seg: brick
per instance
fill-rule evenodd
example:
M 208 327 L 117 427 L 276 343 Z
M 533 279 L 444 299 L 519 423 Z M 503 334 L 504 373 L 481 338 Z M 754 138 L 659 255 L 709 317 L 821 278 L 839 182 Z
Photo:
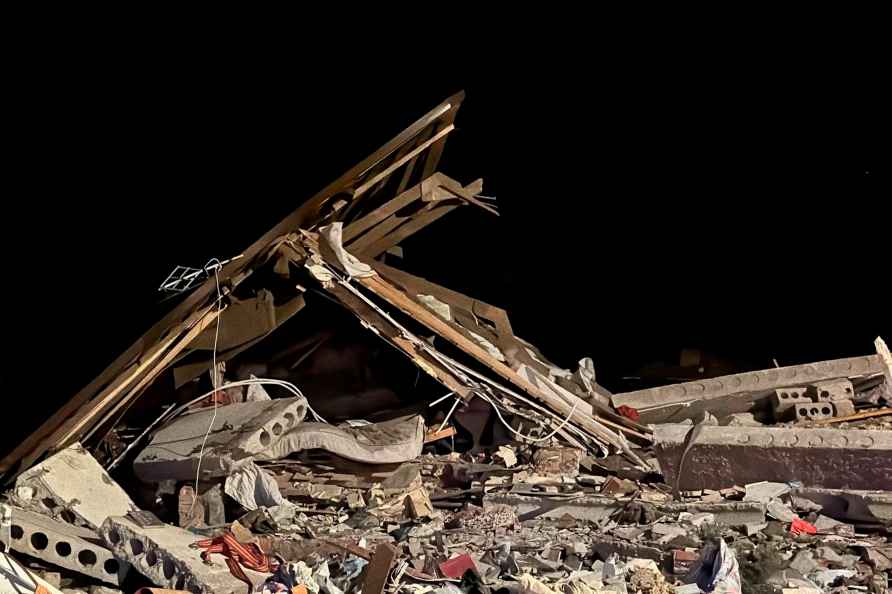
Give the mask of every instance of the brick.
M 807 387 L 807 395 L 818 402 L 826 402 L 842 400 L 852 400 L 854 393 L 852 383 L 847 379 L 842 378 L 823 382 L 818 382 Z
M 52 564 L 114 585 L 121 585 L 130 567 L 129 563 L 118 561 L 110 550 L 96 543 L 99 539 L 97 533 L 89 529 L 75 526 L 62 522 L 19 508 L 12 508 L 12 524 L 10 528 L 10 546 L 15 551 L 35 557 Z
M 763 481 L 784 482 L 795 479 L 807 486 L 843 489 L 892 489 L 892 432 L 885 431 L 764 427 L 724 427 L 698 426 L 699 433 L 690 445 L 679 486 L 683 490 L 710 488 L 719 489 L 739 484 Z M 666 481 L 670 484 L 675 484 L 679 460 L 686 446 L 685 441 L 691 427 L 684 425 L 656 425 L 654 432 L 654 448 Z

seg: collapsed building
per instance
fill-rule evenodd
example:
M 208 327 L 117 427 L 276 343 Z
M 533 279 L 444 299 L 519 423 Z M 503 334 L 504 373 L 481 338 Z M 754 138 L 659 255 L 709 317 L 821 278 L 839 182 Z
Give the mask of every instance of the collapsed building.
M 574 370 L 554 365 L 533 345 L 516 336 L 505 310 L 399 269 L 388 257 L 405 240 L 459 207 L 498 218 L 498 202 L 483 194 L 483 181 L 456 181 L 436 169 L 464 95 L 445 101 L 305 203 L 240 255 L 172 276 L 164 286 L 181 294 L 175 308 L 0 462 L 6 485 L 2 579 L 51 591 L 65 584 L 97 591 L 143 587 L 195 592 L 291 591 L 437 594 L 501 590 L 543 593 L 754 591 L 885 591 L 892 565 L 888 528 L 892 521 L 892 358 L 882 339 L 864 356 L 742 373 L 613 394 L 598 383 L 593 362 L 585 357 Z

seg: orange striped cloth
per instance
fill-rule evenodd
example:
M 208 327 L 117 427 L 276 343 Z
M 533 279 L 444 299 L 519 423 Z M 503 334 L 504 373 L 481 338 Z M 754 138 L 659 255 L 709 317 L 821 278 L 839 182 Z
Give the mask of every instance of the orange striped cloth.
M 231 531 L 227 531 L 221 536 L 196 542 L 191 546 L 203 549 L 201 556 L 206 563 L 210 563 L 210 555 L 217 553 L 225 555 L 227 565 L 232 575 L 248 585 L 248 594 L 254 592 L 254 586 L 244 571 L 243 567 L 263 573 L 272 573 L 276 571 L 279 562 L 265 554 L 256 543 L 242 543 L 238 541 Z

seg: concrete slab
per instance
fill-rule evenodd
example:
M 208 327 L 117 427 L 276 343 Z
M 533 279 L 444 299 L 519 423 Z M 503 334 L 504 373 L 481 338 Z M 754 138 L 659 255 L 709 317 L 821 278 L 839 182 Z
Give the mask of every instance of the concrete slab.
M 542 518 L 558 520 L 566 514 L 575 519 L 598 522 L 607 518 L 626 505 L 627 500 L 600 496 L 587 496 L 571 499 L 521 495 L 508 493 L 485 495 L 483 502 L 484 507 L 500 504 L 514 507 L 519 520 Z M 717 503 L 664 503 L 655 505 L 658 512 L 674 515 L 683 512 L 694 514 L 705 513 L 713 513 L 717 522 L 731 527 L 764 522 L 765 512 L 765 505 L 758 502 L 747 502 L 729 501 Z
M 117 558 L 128 561 L 138 571 L 159 586 L 177 590 L 185 590 L 194 594 L 244 594 L 247 585 L 232 576 L 221 555 L 212 556 L 213 565 L 205 565 L 201 559 L 199 549 L 190 548 L 191 544 L 204 538 L 170 525 L 160 527 L 142 528 L 124 517 L 109 517 L 100 529 L 100 535 Z M 256 587 L 269 576 L 246 569 L 245 573 Z
M 56 521 L 42 515 L 18 508 L 12 508 L 12 524 L 10 530 L 10 545 L 13 550 L 113 585 L 120 585 L 131 567 L 128 563 L 117 560 L 95 531 Z
M 719 417 L 738 412 L 751 412 L 762 400 L 767 407 L 769 399 L 777 388 L 808 385 L 824 381 L 883 373 L 884 368 L 879 354 L 805 364 L 743 373 L 617 394 L 610 397 L 615 408 L 624 405 L 636 409 L 639 413 L 641 423 L 671 423 L 698 416 L 708 410 Z
M 304 418 L 307 408 L 306 400 L 299 397 L 239 403 L 218 407 L 216 419 L 212 407 L 180 416 L 155 433 L 149 445 L 136 457 L 133 467 L 137 477 L 146 482 L 156 482 L 162 480 L 195 480 L 202 443 L 213 418 L 213 426 L 208 436 L 201 462 L 202 478 L 226 476 L 241 464 L 270 449 L 290 430 L 298 425 Z
M 692 443 L 687 443 L 691 425 L 656 425 L 654 431 L 654 448 L 667 484 L 675 484 L 679 461 L 685 449 L 689 447 L 679 485 L 682 490 L 717 489 L 761 481 L 782 482 L 799 479 L 804 486 L 843 489 L 869 489 L 892 490 L 892 432 L 885 431 L 767 427 L 723 427 L 701 426 Z
M 809 488 L 800 488 L 793 491 L 793 495 L 809 500 L 821 506 L 821 513 L 839 521 L 853 523 L 864 523 L 868 524 L 877 523 L 892 525 L 892 492 L 868 490 L 852 490 Z
M 13 500 L 18 506 L 69 524 L 86 527 L 96 530 L 109 515 L 124 515 L 138 508 L 127 494 L 80 444 L 76 443 L 26 471 L 17 478 Z

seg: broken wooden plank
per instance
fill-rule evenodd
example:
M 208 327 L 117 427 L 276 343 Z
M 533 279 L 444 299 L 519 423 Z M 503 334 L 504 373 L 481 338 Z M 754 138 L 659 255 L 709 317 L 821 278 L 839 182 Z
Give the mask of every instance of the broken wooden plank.
M 375 550 L 371 557 L 371 560 L 365 570 L 365 575 L 361 591 L 365 594 L 382 594 L 387 583 L 391 570 L 394 565 L 398 555 L 398 549 L 388 543 L 380 543 Z
M 607 421 L 603 424 L 593 418 L 573 409 L 572 405 L 560 399 L 545 394 L 509 367 L 493 357 L 480 346 L 466 338 L 443 319 L 423 306 L 414 301 L 376 274 L 369 277 L 356 279 L 360 284 L 441 336 L 465 352 L 515 386 L 519 387 L 533 398 L 546 405 L 559 415 L 570 416 L 572 421 L 596 438 L 628 454 L 628 446 L 604 425 L 610 425 L 622 431 L 632 431 L 627 428 Z
M 391 200 L 357 220 L 344 227 L 342 234 L 342 242 L 346 245 L 365 232 L 394 214 L 422 197 L 421 184 L 418 184 L 401 193 Z
M 431 443 L 449 437 L 456 435 L 457 431 L 454 427 L 450 426 L 440 431 L 434 431 L 428 432 L 425 436 L 424 443 Z
M 826 425 L 852 421 L 856 421 L 871 418 L 892 415 L 892 408 L 881 408 L 881 409 L 862 412 L 850 415 L 819 420 L 814 422 L 815 425 Z
M 440 204 L 424 210 L 412 216 L 388 235 L 364 248 L 357 248 L 358 252 L 373 258 L 378 256 L 434 222 L 460 206 L 459 204 Z
M 454 130 L 454 125 L 451 124 L 446 126 L 435 134 L 432 138 L 426 141 L 409 153 L 396 161 L 386 169 L 361 185 L 353 192 L 354 199 L 358 198 L 376 183 L 387 177 L 397 169 L 438 141 L 442 139 L 452 131 Z

